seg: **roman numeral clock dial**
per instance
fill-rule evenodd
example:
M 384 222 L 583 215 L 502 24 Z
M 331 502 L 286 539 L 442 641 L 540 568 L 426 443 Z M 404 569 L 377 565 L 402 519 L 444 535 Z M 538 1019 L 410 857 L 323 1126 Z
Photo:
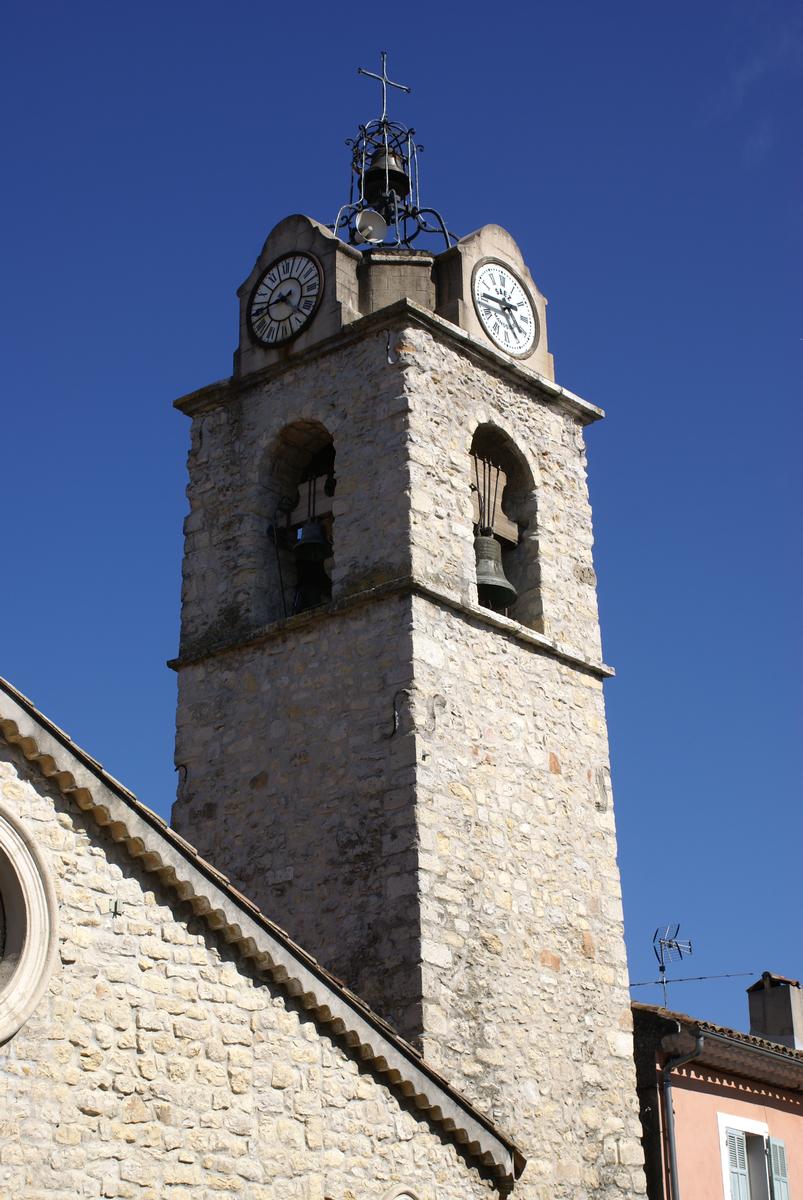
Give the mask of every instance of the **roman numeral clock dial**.
M 317 259 L 307 253 L 290 253 L 276 259 L 266 270 L 254 288 L 248 308 L 248 324 L 253 339 L 265 346 L 276 346 L 295 338 L 309 323 L 315 314 L 323 292 L 323 271 Z
M 473 272 L 472 293 L 475 309 L 484 330 L 495 345 L 504 352 L 516 357 L 528 357 L 536 347 L 539 336 L 538 317 L 532 301 L 523 284 L 504 264 L 495 260 L 485 259 L 478 263 Z

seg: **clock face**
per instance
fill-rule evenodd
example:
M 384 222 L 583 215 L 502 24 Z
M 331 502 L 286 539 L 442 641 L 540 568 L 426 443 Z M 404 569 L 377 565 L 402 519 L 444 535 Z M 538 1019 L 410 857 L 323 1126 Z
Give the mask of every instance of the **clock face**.
M 508 354 L 519 357 L 527 357 L 535 348 L 539 335 L 538 318 L 531 300 L 523 285 L 513 273 L 499 261 L 486 259 L 477 264 L 473 272 L 472 291 L 476 312 L 484 329 L 495 345 Z
M 271 264 L 258 282 L 251 296 L 248 311 L 249 328 L 255 340 L 266 346 L 274 346 L 286 342 L 299 334 L 311 320 L 315 313 L 323 291 L 323 271 L 317 259 L 307 253 L 291 253 L 280 257 Z

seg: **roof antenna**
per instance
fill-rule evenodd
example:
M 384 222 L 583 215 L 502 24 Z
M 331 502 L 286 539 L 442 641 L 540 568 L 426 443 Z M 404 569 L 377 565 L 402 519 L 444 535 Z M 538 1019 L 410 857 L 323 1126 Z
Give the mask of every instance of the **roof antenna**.
M 661 927 L 656 928 L 653 938 L 653 947 L 659 966 L 659 974 L 663 992 L 663 1007 L 668 1008 L 668 996 L 666 974 L 667 963 L 683 960 L 684 955 L 692 956 L 692 944 L 690 940 L 684 941 L 678 941 L 679 924 L 665 926 L 662 934 Z

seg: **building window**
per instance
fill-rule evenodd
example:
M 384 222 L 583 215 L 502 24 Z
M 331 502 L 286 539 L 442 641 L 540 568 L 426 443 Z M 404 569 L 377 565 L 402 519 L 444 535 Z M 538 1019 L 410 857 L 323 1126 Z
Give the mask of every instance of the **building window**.
M 266 463 L 261 482 L 261 506 L 267 535 L 256 607 L 257 623 L 266 623 L 316 607 L 331 599 L 333 556 L 333 499 L 336 487 L 335 448 L 330 434 L 319 422 L 299 421 L 282 430 Z
M 27 1019 L 39 1001 L 49 978 L 57 949 L 57 905 L 54 886 L 46 863 L 34 840 L 25 827 L 7 807 L 0 804 L 0 910 L 2 914 L 0 964 L 0 1044 L 13 1036 Z
M 722 1155 L 723 1176 L 726 1200 L 790 1200 L 786 1147 L 782 1140 L 769 1136 L 768 1126 L 762 1122 L 718 1113 Z

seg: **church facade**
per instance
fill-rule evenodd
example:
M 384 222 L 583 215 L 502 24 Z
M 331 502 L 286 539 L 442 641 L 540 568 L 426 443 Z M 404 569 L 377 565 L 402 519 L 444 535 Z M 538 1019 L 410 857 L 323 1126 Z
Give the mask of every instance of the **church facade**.
M 3 1052 L 16 1140 L 7 1162 L 14 1195 L 160 1196 L 441 1197 L 511 1191 L 533 1200 L 641 1195 L 644 1182 L 603 694 L 609 669 L 601 659 L 583 431 L 602 411 L 558 385 L 547 343 L 546 304 L 510 234 L 492 225 L 454 243 L 438 216 L 446 244 L 439 254 L 413 249 L 405 222 L 431 222 L 412 204 L 410 144 L 384 114 L 364 135 L 358 199 L 330 229 L 299 215 L 275 227 L 240 291 L 240 334 L 233 376 L 176 402 L 192 421 L 183 585 L 176 754 L 180 785 L 169 830 L 10 688 L 2 691 L 7 839 L 34 839 L 32 875 L 48 880 L 41 926 L 55 948 L 10 1024 Z M 67 1163 L 84 1190 L 57 1189 Z
M 467 1197 L 507 1190 L 524 1163 L 515 1145 L 433 1072 L 398 1035 L 292 942 L 205 861 L 5 682 L 0 687 L 0 859 L 4 946 L 0 984 L 1 1092 L 0 1195 L 18 1200 L 107 1197 L 165 1200 L 234 1195 L 256 1200 L 363 1196 Z

